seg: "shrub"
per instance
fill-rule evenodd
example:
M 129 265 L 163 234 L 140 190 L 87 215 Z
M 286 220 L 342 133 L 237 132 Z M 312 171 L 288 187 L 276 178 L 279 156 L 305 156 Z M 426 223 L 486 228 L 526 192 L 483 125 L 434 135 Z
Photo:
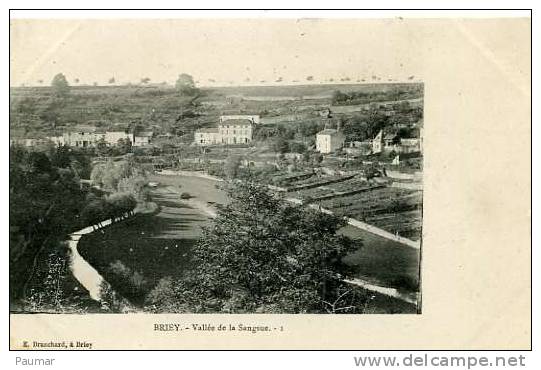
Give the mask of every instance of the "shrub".
M 182 194 L 181 192 L 180 198 L 183 199 L 190 199 L 192 197 L 191 194 L 187 193 L 188 192 L 183 192 Z
M 111 276 L 110 279 L 112 285 L 117 286 L 123 290 L 133 298 L 142 298 L 148 287 L 148 282 L 144 276 L 144 275 L 137 271 L 134 271 L 119 260 L 109 265 L 108 271 Z

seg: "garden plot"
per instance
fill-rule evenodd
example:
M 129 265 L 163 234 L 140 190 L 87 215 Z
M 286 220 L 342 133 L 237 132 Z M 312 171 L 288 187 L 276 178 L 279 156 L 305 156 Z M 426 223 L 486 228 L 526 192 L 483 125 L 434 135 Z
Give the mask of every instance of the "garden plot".
M 288 184 L 288 190 L 289 192 L 320 187 L 339 182 L 345 181 L 350 179 L 354 177 L 354 175 L 336 175 L 332 176 L 322 176 L 324 177 L 313 176 L 295 181 Z
M 415 191 L 386 187 L 355 194 L 322 201 L 319 204 L 324 208 L 329 209 L 335 213 L 344 215 L 373 225 L 385 230 L 417 241 L 420 237 L 421 225 L 422 195 L 421 191 Z

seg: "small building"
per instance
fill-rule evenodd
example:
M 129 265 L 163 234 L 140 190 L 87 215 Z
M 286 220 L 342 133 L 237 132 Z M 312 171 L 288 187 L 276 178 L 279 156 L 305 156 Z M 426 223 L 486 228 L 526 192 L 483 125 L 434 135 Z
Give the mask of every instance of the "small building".
M 383 150 L 383 132 L 381 129 L 377 135 L 376 135 L 372 141 L 372 153 L 374 154 L 381 153 Z
M 394 150 L 399 141 L 399 137 L 394 133 L 386 133 L 383 138 L 384 150 Z
M 376 136 L 372 141 L 372 153 L 375 154 L 380 153 L 384 151 L 388 152 L 393 150 L 398 151 L 398 144 L 397 146 L 399 140 L 398 136 L 394 133 L 390 133 L 384 134 L 382 129 Z
M 138 147 L 150 145 L 154 134 L 152 131 L 144 131 L 133 135 L 133 146 Z
M 417 138 L 401 138 L 398 152 L 403 153 L 410 153 L 417 152 L 421 151 L 421 140 Z
M 78 125 L 63 134 L 63 140 L 65 145 L 77 147 L 93 147 L 101 140 L 105 137 L 105 133 L 97 132 L 95 127 L 89 126 Z
M 47 139 L 33 138 L 10 138 L 10 146 L 17 146 L 32 147 L 44 144 L 46 144 L 48 140 Z
M 372 153 L 375 154 L 383 152 L 389 152 L 393 151 L 397 153 L 412 153 L 421 151 L 422 147 L 421 139 L 417 138 L 399 138 L 396 134 L 392 133 L 388 133 L 384 135 L 382 130 L 381 130 L 372 141 Z
M 372 144 L 370 140 L 368 141 L 352 141 L 346 144 L 345 149 L 344 147 L 344 152 L 350 156 L 355 157 L 366 156 L 372 153 Z
M 336 129 L 325 129 L 316 134 L 316 150 L 323 154 L 327 154 L 336 151 L 344 146 L 345 139 L 345 135 L 340 131 Z
M 116 145 L 120 139 L 127 139 L 133 144 L 134 140 L 133 139 L 133 134 L 129 133 L 125 131 L 107 131 L 105 134 L 104 139 L 107 144 L 112 145 Z
M 220 134 L 218 128 L 201 128 L 203 129 L 196 130 L 194 136 L 194 140 L 195 144 L 203 146 L 208 145 L 216 145 L 222 143 L 222 139 Z
M 65 145 L 65 141 L 64 136 L 50 136 L 46 138 L 57 146 L 61 146 Z

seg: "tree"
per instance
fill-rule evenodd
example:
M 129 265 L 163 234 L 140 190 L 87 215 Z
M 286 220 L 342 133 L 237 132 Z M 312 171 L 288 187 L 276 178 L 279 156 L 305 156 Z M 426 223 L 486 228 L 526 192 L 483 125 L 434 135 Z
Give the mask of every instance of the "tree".
M 35 279 L 37 268 L 40 262 L 46 255 L 47 251 L 58 249 L 61 241 L 65 239 L 67 233 L 79 225 L 79 218 L 84 202 L 84 193 L 80 188 L 78 179 L 71 167 L 61 168 L 56 166 L 44 152 L 29 152 L 22 148 L 10 148 L 9 202 L 10 272 L 10 296 L 14 299 L 27 298 L 28 288 Z
M 114 84 L 115 82 L 115 78 L 113 77 L 111 77 L 108 81 L 109 84 Z
M 53 89 L 53 94 L 58 97 L 64 97 L 68 95 L 70 90 L 70 88 L 67 80 L 65 76 L 61 73 L 55 75 L 51 83 L 51 85 Z
M 241 160 L 239 156 L 232 155 L 227 157 L 224 170 L 225 174 L 228 179 L 234 179 L 238 177 Z
M 311 76 L 307 76 L 306 79 L 308 81 L 313 81 L 314 79 L 314 77 L 310 75 Z
M 147 192 L 145 187 L 147 183 L 147 178 L 140 174 L 136 174 L 129 177 L 125 177 L 120 179 L 117 186 L 117 190 L 122 193 L 130 194 L 136 199 L 144 202 L 147 198 Z
M 120 153 L 121 155 L 132 152 L 131 151 L 132 143 L 128 138 L 120 138 L 117 143 L 117 147 L 120 151 Z
M 220 209 L 212 227 L 204 230 L 203 236 L 193 250 L 192 269 L 180 280 L 172 284 L 166 280 L 159 289 L 175 294 L 176 306 L 192 312 L 228 312 L 309 313 L 326 312 L 326 302 L 335 302 L 344 292 L 345 283 L 341 280 L 353 277 L 354 270 L 343 263 L 342 258 L 358 247 L 351 239 L 336 233 L 345 223 L 344 219 L 289 204 L 270 193 L 265 186 L 246 182 L 229 183 L 228 194 L 232 202 Z M 161 304 L 155 299 L 162 295 L 156 292 L 153 301 L 154 309 Z
M 307 149 L 305 144 L 298 142 L 293 141 L 289 143 L 289 148 L 290 152 L 295 153 L 299 153 L 301 154 L 305 152 L 306 150 Z
M 110 206 L 109 210 L 111 213 L 109 218 L 114 218 L 122 216 L 133 211 L 137 204 L 135 197 L 131 193 L 125 192 L 120 192 L 109 195 L 106 199 L 106 201 Z
M 180 74 L 176 82 L 175 86 L 180 95 L 190 96 L 194 96 L 198 93 L 198 89 L 196 87 L 192 76 L 184 73 Z
M 279 136 L 274 140 L 273 145 L 273 150 L 276 152 L 281 154 L 289 152 L 290 149 L 288 141 L 283 138 L 284 137 Z
M 103 137 L 97 142 L 96 147 L 97 150 L 99 155 L 104 156 L 106 156 L 109 152 L 108 146 L 107 143 Z
M 141 78 L 141 80 L 140 80 L 142 84 L 146 84 L 150 82 L 152 80 L 148 77 L 143 77 L 145 78 Z

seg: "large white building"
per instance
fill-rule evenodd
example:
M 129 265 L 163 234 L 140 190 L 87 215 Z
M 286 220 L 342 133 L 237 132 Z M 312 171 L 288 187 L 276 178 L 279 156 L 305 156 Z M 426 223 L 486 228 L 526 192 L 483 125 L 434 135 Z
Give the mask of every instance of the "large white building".
M 345 139 L 345 135 L 340 131 L 336 129 L 324 129 L 316 134 L 316 150 L 323 154 L 327 154 L 336 151 L 344 146 Z
M 245 144 L 250 143 L 253 138 L 253 129 L 256 120 L 259 120 L 259 116 L 247 116 L 237 115 L 235 116 L 221 116 L 219 125 L 214 128 L 207 128 L 196 130 L 194 137 L 195 144 L 202 145 Z

